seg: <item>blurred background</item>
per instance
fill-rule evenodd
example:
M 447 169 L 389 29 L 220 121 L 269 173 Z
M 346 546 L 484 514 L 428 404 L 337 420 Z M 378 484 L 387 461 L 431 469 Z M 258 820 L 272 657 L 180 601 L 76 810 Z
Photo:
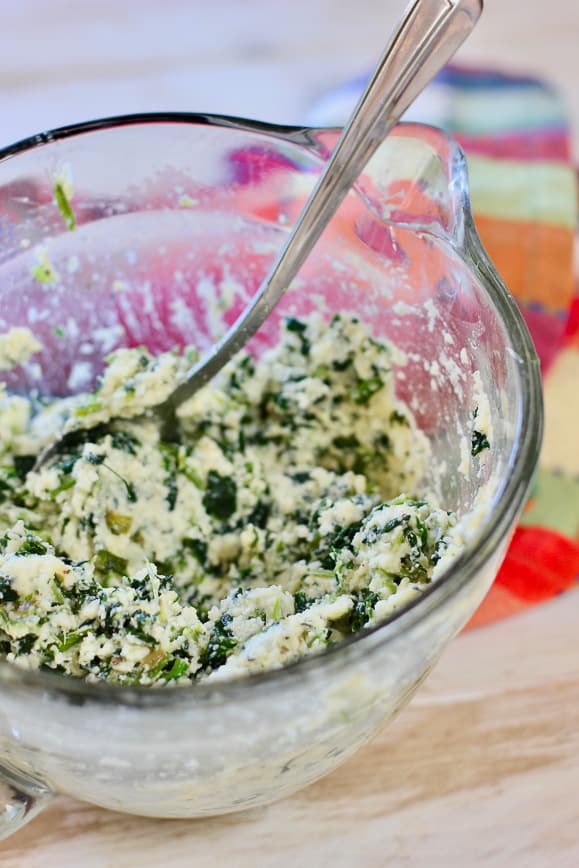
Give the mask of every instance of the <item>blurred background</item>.
M 300 123 L 310 118 L 312 110 L 335 86 L 372 68 L 405 4 L 403 0 L 213 0 L 204 3 L 199 0 L 48 0 L 0 0 L 1 21 L 0 44 L 0 142 L 4 145 L 42 129 L 110 114 L 159 110 L 213 111 L 248 116 L 276 122 Z M 542 76 L 559 89 L 572 120 L 576 154 L 579 119 L 579 4 L 574 0 L 487 0 L 484 15 L 458 57 L 461 62 Z

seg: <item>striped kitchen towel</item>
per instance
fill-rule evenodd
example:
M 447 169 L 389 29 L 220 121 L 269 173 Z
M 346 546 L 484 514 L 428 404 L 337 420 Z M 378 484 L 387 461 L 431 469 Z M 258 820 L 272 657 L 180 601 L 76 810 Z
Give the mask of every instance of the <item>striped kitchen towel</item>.
M 514 613 L 548 599 L 573 585 L 579 574 L 579 342 L 579 288 L 574 267 L 574 247 L 577 224 L 577 179 L 571 160 L 571 138 L 565 110 L 556 92 L 545 82 L 532 77 L 452 65 L 446 68 L 421 95 L 405 119 L 434 124 L 451 133 L 465 150 L 468 162 L 472 205 L 479 234 L 493 262 L 517 300 L 537 347 L 543 371 L 546 415 L 545 439 L 538 476 L 530 499 L 492 589 L 469 625 L 477 626 Z M 338 87 L 312 109 L 307 120 L 313 124 L 340 125 L 346 119 L 365 84 L 365 76 Z

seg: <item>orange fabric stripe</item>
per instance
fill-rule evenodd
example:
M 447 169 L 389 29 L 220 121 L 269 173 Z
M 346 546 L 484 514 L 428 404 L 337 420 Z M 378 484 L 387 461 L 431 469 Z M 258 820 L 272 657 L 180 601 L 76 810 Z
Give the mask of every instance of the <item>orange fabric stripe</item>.
M 520 303 L 527 304 L 537 302 L 552 311 L 567 310 L 573 296 L 573 234 L 569 229 L 524 221 L 500 220 L 475 214 L 475 223 L 486 250 L 510 291 Z

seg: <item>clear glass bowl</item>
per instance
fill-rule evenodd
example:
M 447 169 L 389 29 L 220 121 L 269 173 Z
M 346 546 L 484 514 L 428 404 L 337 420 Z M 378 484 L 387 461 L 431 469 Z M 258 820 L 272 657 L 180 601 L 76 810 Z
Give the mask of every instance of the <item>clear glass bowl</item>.
M 318 310 L 356 312 L 379 338 L 390 338 L 408 354 L 408 364 L 396 370 L 397 389 L 410 403 L 433 448 L 429 479 L 445 505 L 464 515 L 479 501 L 480 520 L 466 549 L 445 576 L 389 621 L 320 654 L 280 670 L 239 681 L 170 689 L 139 689 L 81 682 L 48 672 L 26 672 L 0 661 L 0 773 L 5 799 L 3 835 L 25 822 L 56 792 L 113 809 L 158 817 L 198 817 L 238 810 L 271 801 L 305 786 L 344 761 L 400 710 L 481 601 L 496 574 L 536 466 L 542 427 L 540 373 L 532 342 L 518 310 L 480 245 L 469 209 L 465 163 L 461 152 L 442 132 L 420 125 L 400 125 L 387 139 L 336 216 L 310 260 L 252 344 L 255 353 L 275 339 L 281 316 Z M 0 333 L 12 326 L 29 326 L 44 345 L 38 369 L 20 368 L 4 376 L 10 390 L 61 395 L 91 387 L 112 348 L 146 344 L 155 352 L 192 342 L 206 349 L 236 317 L 258 285 L 337 137 L 337 131 L 275 127 L 240 119 L 187 115 L 153 115 L 103 120 L 40 135 L 0 152 Z M 470 428 L 477 369 L 493 420 L 492 448 L 460 472 L 462 435 Z M 69 230 L 54 198 L 54 181 L 72 173 L 75 231 Z M 54 273 L 50 283 L 38 282 L 32 271 L 49 260 Z

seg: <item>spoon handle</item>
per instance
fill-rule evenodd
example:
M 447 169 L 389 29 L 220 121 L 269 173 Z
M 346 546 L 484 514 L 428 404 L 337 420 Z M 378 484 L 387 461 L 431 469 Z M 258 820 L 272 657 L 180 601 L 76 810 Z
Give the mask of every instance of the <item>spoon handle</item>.
M 384 51 L 371 78 L 337 144 L 275 262 L 249 305 L 210 352 L 192 367 L 183 381 L 159 410 L 163 416 L 176 408 L 213 377 L 236 352 L 241 349 L 262 324 L 284 293 L 304 262 L 347 193 L 385 137 L 420 92 L 453 55 L 474 27 L 482 11 L 483 0 L 412 0 L 401 21 Z

